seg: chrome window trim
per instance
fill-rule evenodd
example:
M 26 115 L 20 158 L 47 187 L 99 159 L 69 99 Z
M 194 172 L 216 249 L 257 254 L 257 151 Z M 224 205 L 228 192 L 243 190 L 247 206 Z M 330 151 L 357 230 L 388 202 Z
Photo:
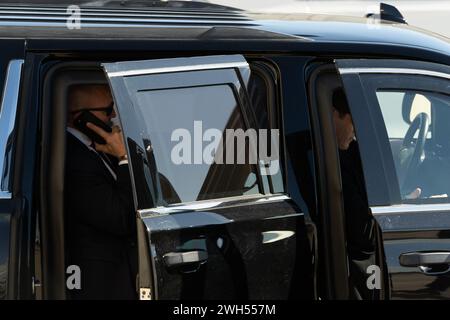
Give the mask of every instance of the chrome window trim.
M 108 75 L 110 78 L 117 77 L 126 76 L 147 75 L 164 73 L 183 72 L 188 71 L 211 70 L 216 69 L 235 68 L 248 67 L 248 64 L 245 62 L 231 62 L 229 63 L 203 64 L 189 65 L 183 66 L 169 67 L 165 67 L 142 69 L 138 69 L 125 71 L 113 72 L 109 72 Z
M 25 61 L 21 59 L 11 60 L 8 65 L 5 80 L 0 112 L 0 171 L 1 176 L 0 191 L 0 198 L 5 199 L 11 199 L 11 191 L 4 187 L 3 174 L 5 163 L 6 149 L 8 140 L 14 129 L 17 109 L 22 66 Z
M 450 211 L 450 203 L 445 203 L 443 204 L 406 204 L 387 206 L 375 206 L 371 207 L 373 215 L 378 215 L 397 214 L 406 213 L 429 212 L 439 212 Z
M 422 75 L 434 77 L 444 78 L 445 79 L 450 80 L 450 75 L 445 73 L 435 71 L 431 71 L 422 69 L 395 68 L 373 68 L 367 67 L 369 68 L 345 68 L 339 69 L 340 74 L 368 73 L 388 73 L 403 74 Z

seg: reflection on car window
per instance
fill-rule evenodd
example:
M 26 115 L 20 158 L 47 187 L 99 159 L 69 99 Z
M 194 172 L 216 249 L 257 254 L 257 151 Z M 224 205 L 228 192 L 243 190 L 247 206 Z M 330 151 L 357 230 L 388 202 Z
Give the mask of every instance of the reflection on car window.
M 136 94 L 138 106 L 143 116 L 147 132 L 151 141 L 159 174 L 164 177 L 162 184 L 169 184 L 169 187 L 162 185 L 162 190 L 171 189 L 170 193 L 163 193 L 164 200 L 168 203 L 185 202 L 208 199 L 260 193 L 260 187 L 255 165 L 249 164 L 248 157 L 248 149 L 245 150 L 246 154 L 245 164 L 224 164 L 217 163 L 208 147 L 214 140 L 208 136 L 209 129 L 219 129 L 223 136 L 219 139 L 223 146 L 223 159 L 227 158 L 226 153 L 231 147 L 225 141 L 225 129 L 239 129 L 246 130 L 241 112 L 231 87 L 227 85 L 206 86 L 158 90 L 141 91 Z M 238 152 L 235 147 L 235 157 Z
M 450 96 L 433 92 L 406 90 L 389 91 L 385 90 L 377 90 L 377 97 L 383 117 L 396 169 L 398 180 L 403 201 L 416 203 L 448 201 L 450 193 L 450 125 Z

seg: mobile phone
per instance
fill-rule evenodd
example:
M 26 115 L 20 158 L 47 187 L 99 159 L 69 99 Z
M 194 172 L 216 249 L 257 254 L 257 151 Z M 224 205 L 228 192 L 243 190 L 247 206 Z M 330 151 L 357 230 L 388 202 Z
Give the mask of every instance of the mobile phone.
M 74 122 L 74 126 L 83 133 L 85 134 L 95 142 L 99 144 L 106 144 L 106 141 L 102 137 L 92 130 L 87 127 L 87 123 L 89 122 L 93 124 L 107 132 L 112 132 L 112 128 L 106 124 L 101 120 L 89 111 L 86 110 L 81 112 L 81 114 L 76 118 Z

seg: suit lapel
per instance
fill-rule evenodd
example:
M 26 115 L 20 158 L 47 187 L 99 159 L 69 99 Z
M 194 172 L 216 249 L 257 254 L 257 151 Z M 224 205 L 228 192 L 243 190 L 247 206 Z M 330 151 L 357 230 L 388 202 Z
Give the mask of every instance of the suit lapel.
M 76 145 L 80 151 L 86 154 L 97 166 L 103 168 L 101 169 L 105 176 L 108 180 L 114 182 L 116 181 L 107 167 L 106 167 L 101 158 L 95 151 L 91 149 L 74 136 L 70 133 L 67 133 L 68 139 L 71 139 L 72 143 Z

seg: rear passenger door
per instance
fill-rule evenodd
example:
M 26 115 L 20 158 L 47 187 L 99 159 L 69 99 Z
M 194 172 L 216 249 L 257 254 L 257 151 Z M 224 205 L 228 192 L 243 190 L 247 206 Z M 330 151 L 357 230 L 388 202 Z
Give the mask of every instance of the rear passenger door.
M 414 61 L 390 60 L 342 60 L 336 62 L 346 89 L 359 143 L 369 200 L 374 215 L 382 226 L 387 261 L 391 282 L 392 299 L 450 299 L 450 88 L 450 66 Z
M 108 63 L 103 65 L 112 88 L 129 152 L 137 212 L 139 255 L 139 285 L 141 299 L 285 299 L 295 297 L 312 298 L 314 294 L 313 280 L 314 260 L 305 225 L 304 215 L 284 191 L 284 169 L 277 152 L 280 148 L 278 135 L 258 131 L 261 114 L 255 115 L 246 89 L 251 78 L 251 70 L 246 60 L 241 55 L 232 55 Z M 262 161 L 261 152 L 273 155 L 272 160 Z M 241 134 L 241 138 L 233 139 L 233 134 Z

